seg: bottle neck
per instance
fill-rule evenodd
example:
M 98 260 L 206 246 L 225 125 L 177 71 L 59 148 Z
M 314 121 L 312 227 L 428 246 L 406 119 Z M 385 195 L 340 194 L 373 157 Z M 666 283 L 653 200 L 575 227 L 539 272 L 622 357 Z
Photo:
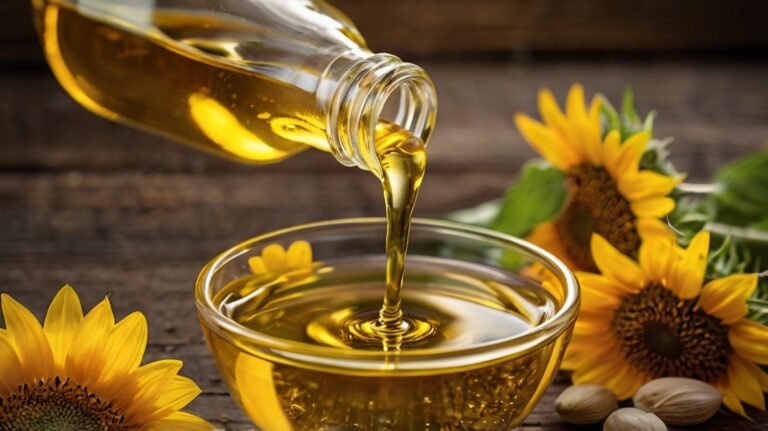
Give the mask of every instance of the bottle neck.
M 381 178 L 382 168 L 376 151 L 375 130 L 385 105 L 392 97 L 397 97 L 395 112 L 389 120 L 418 137 L 427 144 L 435 126 L 437 103 L 434 85 L 423 69 L 413 64 L 402 62 L 399 58 L 389 54 L 374 54 L 364 50 L 354 50 L 337 57 L 324 72 L 318 88 L 318 99 L 322 109 L 326 114 L 326 131 L 332 154 L 342 164 L 368 170 Z

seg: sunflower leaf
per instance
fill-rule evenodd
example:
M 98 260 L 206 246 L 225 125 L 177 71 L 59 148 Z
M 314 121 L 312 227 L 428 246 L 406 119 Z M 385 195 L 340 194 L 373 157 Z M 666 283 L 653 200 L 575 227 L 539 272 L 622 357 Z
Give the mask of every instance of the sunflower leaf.
M 748 302 L 749 312 L 748 317 L 753 320 L 759 322 L 763 324 L 768 324 L 768 300 L 760 298 L 755 297 L 749 299 Z
M 768 150 L 762 150 L 727 165 L 719 169 L 715 177 L 719 192 L 714 195 L 715 205 L 715 221 L 740 226 L 753 226 L 759 229 L 768 225 Z
M 631 88 L 627 88 L 625 92 L 621 107 L 621 112 L 617 111 L 605 95 L 598 94 L 601 104 L 600 112 L 602 117 L 603 130 L 605 135 L 612 130 L 619 130 L 622 142 L 631 136 L 642 131 L 648 131 L 652 133 L 653 122 L 656 116 L 655 112 L 650 112 L 644 121 L 638 116 L 634 103 L 634 96 Z
M 622 102 L 622 114 L 625 118 L 629 124 L 637 124 L 641 122 L 641 121 L 635 109 L 634 94 L 632 88 L 627 88 L 625 91 Z
M 643 130 L 647 131 L 653 135 L 653 130 L 654 122 L 657 116 L 657 112 L 655 111 L 650 111 L 647 115 L 643 123 Z
M 662 139 L 651 139 L 648 143 L 646 150 L 641 159 L 640 164 L 640 169 L 649 170 L 669 176 L 674 176 L 679 175 L 679 173 L 669 159 L 670 153 L 668 149 L 669 145 L 673 142 L 673 138 L 666 138 Z
M 597 94 L 600 101 L 600 110 L 604 126 L 603 129 L 606 133 L 612 130 L 621 130 L 621 122 L 619 114 L 610 102 L 607 97 L 601 94 Z
M 558 169 L 538 163 L 529 163 L 524 166 L 519 180 L 508 188 L 501 204 L 498 215 L 490 225 L 492 229 L 515 236 L 523 236 L 530 232 L 536 225 L 550 220 L 559 214 L 564 207 L 569 196 L 565 181 L 566 175 Z

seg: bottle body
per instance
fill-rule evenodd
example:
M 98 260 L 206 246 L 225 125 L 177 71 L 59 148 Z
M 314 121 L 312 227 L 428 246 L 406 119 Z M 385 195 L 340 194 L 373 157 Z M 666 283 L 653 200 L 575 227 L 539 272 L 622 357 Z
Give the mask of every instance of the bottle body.
M 35 20 L 48 61 L 57 79 L 73 98 L 90 110 L 104 117 L 143 128 L 225 157 L 248 163 L 269 163 L 279 161 L 310 147 L 339 154 L 334 148 L 340 140 L 338 118 L 332 118 L 333 105 L 353 104 L 337 92 L 341 82 L 360 78 L 349 74 L 356 64 L 366 63 L 372 55 L 352 23 L 340 13 L 323 2 L 300 0 L 249 0 L 233 1 L 199 0 L 34 0 Z

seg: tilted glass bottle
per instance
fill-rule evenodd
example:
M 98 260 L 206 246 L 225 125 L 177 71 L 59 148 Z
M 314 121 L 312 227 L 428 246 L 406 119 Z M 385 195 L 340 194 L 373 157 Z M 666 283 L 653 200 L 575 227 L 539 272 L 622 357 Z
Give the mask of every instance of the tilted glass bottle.
M 238 161 L 257 164 L 280 161 L 310 146 L 333 154 L 340 163 L 378 172 L 381 168 L 375 152 L 375 134 L 397 125 L 427 142 L 435 124 L 436 102 L 434 87 L 423 69 L 388 54 L 373 54 L 351 21 L 322 0 L 32 0 L 36 25 L 48 61 L 58 81 L 79 104 L 104 117 L 137 126 Z M 387 123 L 378 119 L 389 98 L 397 99 Z

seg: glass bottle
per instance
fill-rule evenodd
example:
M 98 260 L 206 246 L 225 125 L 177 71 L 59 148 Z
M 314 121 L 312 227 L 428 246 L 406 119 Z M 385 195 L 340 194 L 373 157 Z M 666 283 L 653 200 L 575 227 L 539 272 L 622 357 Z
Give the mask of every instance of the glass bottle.
M 381 167 L 375 151 L 376 136 L 400 127 L 427 142 L 434 127 L 436 111 L 435 89 L 425 71 L 392 55 L 372 53 L 351 20 L 322 0 L 32 0 L 35 22 L 49 64 L 58 81 L 77 102 L 101 116 L 145 129 L 237 161 L 257 164 L 277 162 L 310 147 L 332 153 L 340 163 L 380 173 Z

